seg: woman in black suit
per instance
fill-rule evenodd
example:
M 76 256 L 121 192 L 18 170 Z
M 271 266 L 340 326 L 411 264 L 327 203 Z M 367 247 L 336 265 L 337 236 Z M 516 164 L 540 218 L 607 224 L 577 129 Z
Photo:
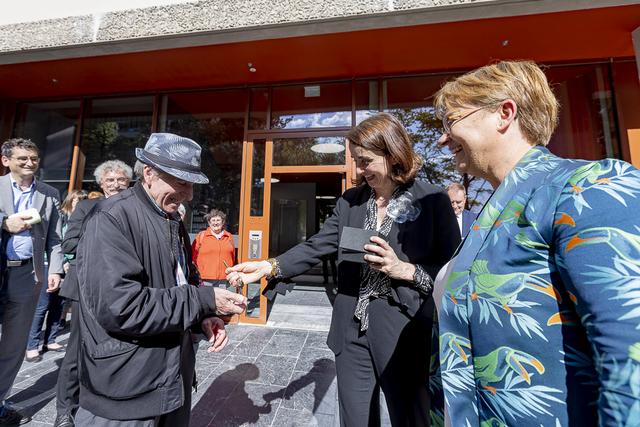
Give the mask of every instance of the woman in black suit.
M 362 122 L 347 135 L 359 185 L 346 191 L 338 201 L 334 213 L 325 223 L 319 233 L 274 259 L 240 264 L 227 270 L 229 280 L 233 285 L 241 279 L 245 283 L 255 282 L 262 277 L 283 278 L 299 275 L 319 263 L 324 255 L 338 253 L 338 293 L 334 304 L 328 344 L 336 356 L 336 363 L 341 424 L 345 426 L 380 425 L 379 390 L 384 392 L 392 424 L 396 426 L 429 426 L 429 400 L 428 389 L 431 331 L 434 306 L 431 296 L 433 280 L 439 270 L 451 257 L 459 241 L 458 225 L 448 197 L 441 189 L 415 178 L 422 161 L 414 152 L 410 138 L 401 123 L 390 114 L 381 113 Z M 344 226 L 374 230 L 378 232 L 365 247 L 365 264 L 346 260 L 339 244 Z

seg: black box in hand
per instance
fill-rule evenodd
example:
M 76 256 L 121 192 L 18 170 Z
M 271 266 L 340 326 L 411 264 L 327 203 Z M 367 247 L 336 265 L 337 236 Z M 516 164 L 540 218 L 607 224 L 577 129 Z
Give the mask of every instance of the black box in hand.
M 375 244 L 370 241 L 371 236 L 378 236 L 378 233 L 374 230 L 368 230 L 345 226 L 342 230 L 339 246 L 341 250 L 342 260 L 347 261 L 361 263 L 365 263 L 364 256 L 367 253 L 364 248 L 364 245 L 369 244 Z

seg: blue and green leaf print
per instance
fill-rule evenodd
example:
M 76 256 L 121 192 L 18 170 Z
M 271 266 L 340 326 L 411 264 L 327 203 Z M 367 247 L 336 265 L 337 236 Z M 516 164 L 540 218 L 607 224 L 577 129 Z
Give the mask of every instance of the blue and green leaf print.
M 640 215 L 640 172 L 632 166 L 617 160 L 590 162 L 559 159 L 543 147 L 534 147 L 527 153 L 499 186 L 483 209 L 456 257 L 439 309 L 441 383 L 446 410 L 451 426 L 505 427 L 640 426 Z

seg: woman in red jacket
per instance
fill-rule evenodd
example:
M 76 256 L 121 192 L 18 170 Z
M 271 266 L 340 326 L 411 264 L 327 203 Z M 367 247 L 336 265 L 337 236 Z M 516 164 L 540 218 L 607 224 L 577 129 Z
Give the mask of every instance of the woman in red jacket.
M 227 287 L 225 261 L 229 267 L 235 264 L 235 250 L 233 236 L 229 232 L 225 230 L 226 220 L 226 213 L 213 208 L 204 218 L 209 227 L 197 234 L 192 244 L 193 260 L 198 268 L 203 286 Z

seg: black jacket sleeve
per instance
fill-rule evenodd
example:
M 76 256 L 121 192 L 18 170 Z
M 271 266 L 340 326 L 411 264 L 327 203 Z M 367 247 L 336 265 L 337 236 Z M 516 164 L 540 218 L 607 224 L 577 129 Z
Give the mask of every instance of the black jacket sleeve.
M 127 237 L 117 219 L 107 212 L 102 211 L 94 214 L 87 224 L 78 250 L 78 276 L 80 280 L 81 301 L 102 327 L 107 331 L 136 337 L 149 336 L 170 332 L 184 331 L 204 318 L 215 314 L 214 288 L 199 288 L 191 285 L 175 286 L 174 278 L 168 283 L 153 283 L 153 287 L 143 286 L 143 278 L 150 281 L 165 280 L 159 272 L 154 272 L 150 275 L 145 271 L 132 243 Z
M 96 202 L 92 200 L 88 200 L 79 202 L 67 223 L 67 227 L 62 244 L 62 250 L 65 255 L 71 255 L 75 256 L 78 243 L 80 239 L 84 220 L 91 209 L 95 206 Z
M 420 264 L 434 281 L 439 271 L 452 257 L 460 242 L 460 234 L 456 217 L 453 211 L 450 200 L 445 193 L 438 193 L 433 195 L 434 199 L 432 207 L 433 211 L 433 221 L 432 234 L 434 237 L 434 248 L 432 262 L 428 264 Z

